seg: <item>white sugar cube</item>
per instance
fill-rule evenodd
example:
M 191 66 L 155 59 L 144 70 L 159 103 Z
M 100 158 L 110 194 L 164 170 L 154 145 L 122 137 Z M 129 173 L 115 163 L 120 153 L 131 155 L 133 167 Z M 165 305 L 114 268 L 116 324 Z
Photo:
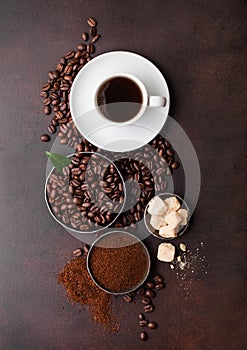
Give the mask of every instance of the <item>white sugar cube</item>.
M 159 230 L 162 225 L 164 224 L 164 216 L 156 215 L 152 215 L 150 219 L 150 224 L 154 229 Z
M 182 218 L 177 212 L 174 211 L 170 213 L 165 216 L 165 221 L 171 228 L 175 228 L 181 223 L 183 219 Z
M 157 256 L 158 260 L 166 262 L 170 262 L 174 260 L 175 252 L 175 246 L 170 243 L 161 243 L 158 248 L 158 251 Z
M 172 226 L 167 225 L 165 226 L 161 226 L 159 230 L 159 235 L 165 238 L 172 238 L 177 237 L 177 234 L 179 230 L 178 226 L 175 228 L 170 227 Z
M 180 207 L 180 203 L 177 199 L 176 197 L 170 197 L 166 199 L 165 198 L 164 202 L 167 206 L 167 210 L 166 213 L 171 213 L 169 212 L 177 211 Z
M 187 223 L 188 215 L 188 211 L 185 209 L 179 209 L 177 213 L 181 216 L 182 219 L 181 224 L 182 225 L 186 225 Z
M 156 196 L 149 202 L 149 205 L 147 210 L 149 214 L 154 215 L 163 215 L 165 212 L 167 208 L 167 206 L 164 202 L 160 197 Z

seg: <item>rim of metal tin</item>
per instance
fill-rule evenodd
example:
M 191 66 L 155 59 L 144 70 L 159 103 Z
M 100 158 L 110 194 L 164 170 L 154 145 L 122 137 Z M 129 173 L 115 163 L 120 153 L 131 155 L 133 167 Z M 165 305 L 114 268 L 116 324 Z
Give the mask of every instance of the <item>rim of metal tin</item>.
M 117 214 L 116 216 L 108 225 L 104 226 L 99 226 L 99 228 L 95 230 L 91 230 L 85 231 L 77 230 L 73 228 L 68 226 L 58 219 L 54 214 L 51 209 L 47 196 L 47 192 L 46 190 L 49 178 L 53 171 L 54 171 L 55 167 L 52 168 L 48 175 L 46 179 L 44 191 L 44 194 L 46 205 L 50 214 L 56 222 L 57 222 L 67 230 L 76 233 L 84 234 L 89 233 L 97 233 L 107 228 L 114 223 L 119 216 L 123 211 L 123 209 L 125 205 L 126 197 L 126 190 L 125 183 L 121 174 L 117 166 L 108 158 L 107 157 L 96 152 L 77 152 L 66 156 L 68 158 L 73 156 L 77 153 L 84 154 L 88 154 L 97 155 L 107 160 L 111 164 L 113 164 L 117 171 L 118 172 L 123 184 L 124 198 L 121 209 Z
M 148 231 L 155 237 L 164 241 L 169 241 L 175 239 L 179 237 L 185 232 L 188 227 L 189 223 L 191 217 L 190 210 L 186 202 L 183 198 L 178 195 L 174 193 L 160 193 L 153 197 L 148 203 L 145 208 L 144 215 L 144 219 L 145 225 Z M 151 200 L 157 196 L 160 197 L 164 197 L 164 199 L 175 196 L 179 201 L 182 207 L 188 211 L 188 216 L 187 223 L 178 233 L 176 237 L 173 237 L 167 238 L 159 236 L 158 232 L 159 231 L 151 227 L 150 222 L 150 215 L 147 211 L 147 209 Z
M 149 252 L 147 248 L 144 244 L 141 239 L 132 234 L 131 233 L 119 230 L 115 230 L 117 231 L 113 231 L 105 233 L 95 240 L 91 246 L 87 255 L 87 270 L 90 276 L 93 281 L 98 287 L 104 291 L 109 294 L 116 295 L 123 295 L 134 291 L 137 289 L 144 283 L 148 276 L 150 272 L 151 265 L 151 261 Z M 147 268 L 145 276 L 142 279 L 138 284 L 134 286 L 130 289 L 122 292 L 113 292 L 108 290 L 100 285 L 94 278 L 90 268 L 90 256 L 92 251 L 94 247 L 97 243 L 98 242 L 107 236 L 113 234 L 117 234 L 115 233 L 120 233 L 131 237 L 135 239 L 137 241 L 134 243 L 140 243 L 142 246 L 146 255 L 147 259 Z

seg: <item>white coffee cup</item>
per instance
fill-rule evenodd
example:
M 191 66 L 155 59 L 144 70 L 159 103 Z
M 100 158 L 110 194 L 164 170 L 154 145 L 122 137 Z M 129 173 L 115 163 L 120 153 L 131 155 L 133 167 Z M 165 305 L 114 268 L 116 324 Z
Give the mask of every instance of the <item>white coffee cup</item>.
M 106 120 L 110 123 L 118 125 L 125 125 L 135 123 L 144 113 L 148 107 L 165 107 L 166 103 L 166 98 L 162 96 L 148 95 L 147 90 L 142 81 L 134 75 L 126 73 L 120 73 L 118 74 L 110 75 L 104 80 L 99 82 L 94 91 L 93 96 L 93 103 L 97 112 L 99 116 Z M 137 113 L 133 115 L 130 119 L 123 121 L 118 121 L 112 120 L 108 115 L 107 117 L 106 112 L 103 112 L 101 107 L 98 103 L 98 98 L 100 89 L 109 81 L 116 78 L 125 78 L 130 80 L 136 84 L 137 88 L 139 88 L 141 95 L 141 101 L 138 105 L 138 109 Z M 122 102 L 111 104 L 112 105 L 117 105 L 116 108 L 120 108 L 122 113 L 124 113 L 123 109 L 126 103 L 128 107 L 131 103 L 127 102 Z M 103 105 L 106 106 L 108 105 Z

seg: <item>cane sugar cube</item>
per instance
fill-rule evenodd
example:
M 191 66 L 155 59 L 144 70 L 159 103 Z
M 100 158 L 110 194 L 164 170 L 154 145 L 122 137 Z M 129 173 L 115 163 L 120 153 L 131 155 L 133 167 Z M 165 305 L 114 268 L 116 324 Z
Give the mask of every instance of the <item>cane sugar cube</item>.
M 164 202 L 167 206 L 167 208 L 168 208 L 166 212 L 167 214 L 171 212 L 176 211 L 179 209 L 180 209 L 180 204 L 176 197 L 172 197 L 165 199 Z
M 150 224 L 154 229 L 159 230 L 162 225 L 164 225 L 164 216 L 156 215 L 151 215 L 150 222 Z
M 167 206 L 164 202 L 160 197 L 156 196 L 150 202 L 147 210 L 149 214 L 154 215 L 162 215 L 166 212 L 167 208 Z
M 175 247 L 173 244 L 169 243 L 161 243 L 158 248 L 158 251 L 157 256 L 158 260 L 166 262 L 171 262 L 174 260 L 175 252 Z
M 185 209 L 179 209 L 177 213 L 179 214 L 182 219 L 181 224 L 181 225 L 185 225 L 187 224 L 188 216 L 188 211 Z
M 165 226 L 161 226 L 161 228 L 159 230 L 159 234 L 161 237 L 168 238 L 173 238 L 177 237 L 177 234 L 179 230 L 178 226 L 174 228 L 170 227 L 172 226 L 167 225 Z
M 170 213 L 165 216 L 165 222 L 172 228 L 176 228 L 181 223 L 183 219 L 177 212 L 174 211 Z

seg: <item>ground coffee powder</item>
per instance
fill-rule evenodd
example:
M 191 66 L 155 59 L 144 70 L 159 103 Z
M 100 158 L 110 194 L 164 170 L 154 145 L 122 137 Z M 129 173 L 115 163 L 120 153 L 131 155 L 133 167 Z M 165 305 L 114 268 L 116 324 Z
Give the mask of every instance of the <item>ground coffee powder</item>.
M 116 320 L 112 317 L 111 302 L 111 296 L 96 286 L 90 277 L 87 271 L 86 262 L 86 256 L 84 256 L 73 259 L 67 263 L 61 272 L 58 276 L 58 282 L 64 285 L 66 289 L 66 295 L 69 300 L 80 304 L 87 307 L 90 315 L 93 319 L 93 320 L 102 325 L 103 329 L 107 332 L 112 332 L 117 331 L 118 326 Z

